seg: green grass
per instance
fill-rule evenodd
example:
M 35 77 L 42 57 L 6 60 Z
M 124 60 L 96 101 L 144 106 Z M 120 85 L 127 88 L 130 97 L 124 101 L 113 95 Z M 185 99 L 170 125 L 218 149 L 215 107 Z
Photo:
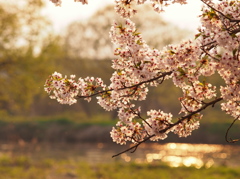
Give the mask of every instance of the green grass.
M 90 164 L 83 162 L 71 159 L 65 160 L 45 159 L 37 160 L 33 160 L 25 156 L 13 157 L 9 155 L 2 155 L 0 158 L 0 168 L 1 178 L 6 179 L 17 179 L 21 178 L 28 179 L 45 179 L 49 178 L 54 179 L 66 179 L 70 178 L 89 179 L 120 179 L 124 178 L 137 179 L 200 179 L 225 179 L 240 178 L 240 168 L 217 167 L 196 169 L 192 167 L 184 167 L 172 168 L 162 163 L 154 164 L 121 163 L 113 162 L 114 163 L 96 164 Z

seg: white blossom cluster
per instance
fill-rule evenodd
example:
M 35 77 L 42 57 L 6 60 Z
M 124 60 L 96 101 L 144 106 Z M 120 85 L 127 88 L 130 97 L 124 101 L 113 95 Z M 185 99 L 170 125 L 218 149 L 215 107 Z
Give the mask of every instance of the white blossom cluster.
M 79 97 L 84 96 L 85 98 L 88 102 L 91 100 L 90 96 L 92 95 L 94 91 L 97 87 L 102 87 L 100 88 L 105 89 L 106 85 L 104 85 L 102 80 L 99 78 L 90 77 L 86 77 L 85 79 L 80 78 L 77 80 L 75 80 L 75 75 L 71 75 L 69 79 L 65 76 L 64 78 L 60 73 L 55 72 L 46 80 L 45 85 L 45 91 L 49 94 L 51 99 L 57 99 L 58 102 L 62 104 L 67 104 L 71 105 L 77 102 L 76 97 Z
M 56 99 L 63 104 L 72 104 L 77 102 L 77 98 L 83 98 L 89 101 L 92 96 L 97 96 L 98 102 L 105 110 L 109 111 L 114 109 L 118 109 L 119 122 L 111 131 L 111 136 L 114 142 L 125 145 L 128 140 L 137 144 L 147 139 L 155 141 L 165 139 L 168 133 L 172 132 L 181 137 L 191 136 L 191 132 L 199 127 L 199 121 L 203 116 L 199 113 L 209 106 L 221 101 L 221 109 L 235 118 L 240 117 L 240 4 L 240 0 L 222 1 L 216 4 L 209 0 L 203 0 L 204 4 L 200 18 L 202 25 L 197 34 L 195 40 L 182 42 L 178 45 L 169 45 L 160 50 L 150 48 L 142 38 L 141 34 L 137 30 L 133 22 L 129 18 L 136 13 L 132 6 L 133 4 L 137 5 L 145 3 L 147 0 L 115 0 L 116 4 L 116 10 L 126 21 L 122 24 L 113 24 L 110 31 L 110 36 L 114 44 L 118 46 L 114 52 L 117 58 L 112 60 L 112 67 L 115 71 L 110 79 L 112 83 L 107 87 L 100 78 L 87 77 L 87 78 L 75 80 L 75 76 L 70 76 L 69 79 L 56 72 L 50 76 L 45 85 L 45 90 L 49 93 L 50 97 Z M 182 89 L 183 96 L 178 99 L 182 107 L 180 111 L 181 117 L 174 123 L 172 114 L 163 112 L 162 110 L 151 110 L 146 113 L 149 118 L 145 119 L 141 116 L 141 108 L 134 105 L 134 101 L 146 100 L 149 86 L 158 86 L 167 79 L 172 79 L 175 86 Z M 207 81 L 208 77 L 218 72 L 226 85 L 218 88 Z M 170 2 L 175 3 L 185 4 L 186 0 L 163 1 L 155 0 L 151 0 L 155 10 Z

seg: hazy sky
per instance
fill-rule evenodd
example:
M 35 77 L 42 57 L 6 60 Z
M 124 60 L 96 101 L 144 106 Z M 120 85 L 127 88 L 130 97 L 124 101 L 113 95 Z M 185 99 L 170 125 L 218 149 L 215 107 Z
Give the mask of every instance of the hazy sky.
M 59 32 L 70 23 L 73 21 L 80 20 L 86 18 L 90 16 L 97 10 L 102 7 L 106 5 L 114 2 L 114 0 L 89 0 L 89 5 L 83 5 L 73 0 L 62 0 L 62 7 L 57 7 L 52 3 L 48 0 L 45 0 L 47 5 L 45 12 L 49 17 L 53 21 L 55 30 Z M 199 25 L 199 19 L 196 17 L 200 14 L 201 4 L 200 0 L 189 0 L 189 2 L 187 5 L 183 5 L 175 4 L 177 5 L 172 5 L 166 8 L 164 13 L 162 13 L 162 17 L 166 20 L 171 22 L 177 25 L 182 28 L 186 28 L 192 30 L 196 29 Z

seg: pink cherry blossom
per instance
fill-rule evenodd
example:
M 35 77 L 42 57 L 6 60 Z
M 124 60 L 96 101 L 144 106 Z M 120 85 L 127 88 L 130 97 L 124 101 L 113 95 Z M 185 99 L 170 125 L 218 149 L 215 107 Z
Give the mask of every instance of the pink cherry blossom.
M 90 101 L 93 96 L 96 96 L 99 105 L 107 111 L 118 109 L 118 114 L 119 120 L 110 133 L 113 141 L 121 145 L 132 141 L 135 145 L 135 149 L 143 142 L 150 140 L 157 141 L 166 139 L 169 132 L 172 132 L 180 137 L 187 137 L 200 126 L 200 120 L 204 117 L 201 113 L 203 110 L 220 102 L 222 111 L 230 115 L 236 119 L 239 119 L 240 113 L 240 13 L 239 9 L 240 3 L 238 0 L 214 2 L 210 0 L 201 0 L 203 3 L 202 14 L 200 15 L 201 27 L 199 28 L 194 40 L 186 40 L 177 45 L 170 44 L 162 49 L 154 49 L 148 46 L 130 18 L 136 14 L 135 6 L 143 4 L 148 0 L 115 0 L 115 9 L 119 15 L 123 17 L 125 21 L 121 24 L 113 23 L 110 32 L 110 37 L 112 41 L 117 47 L 114 51 L 116 58 L 112 60 L 112 67 L 115 71 L 110 78 L 111 83 L 108 87 L 100 78 L 89 77 L 76 80 L 73 74 L 70 78 L 64 77 L 59 73 L 55 72 L 47 79 L 44 88 L 51 98 L 63 104 L 75 104 L 80 97 Z M 176 87 L 181 89 L 183 94 L 178 100 L 181 106 L 179 113 L 182 117 L 176 117 L 169 113 L 165 113 L 160 109 L 147 111 L 148 118 L 142 117 L 141 111 L 141 107 L 135 105 L 134 101 L 141 101 L 147 99 L 149 87 L 159 87 L 166 79 L 171 79 Z M 154 10 L 158 12 L 162 12 L 166 6 L 174 3 L 187 4 L 187 0 L 149 0 Z M 208 77 L 218 73 L 223 80 L 225 85 L 218 87 L 212 84 Z M 58 6 L 61 2 L 56 0 L 50 0 Z M 80 0 L 84 5 L 88 2 L 85 0 Z

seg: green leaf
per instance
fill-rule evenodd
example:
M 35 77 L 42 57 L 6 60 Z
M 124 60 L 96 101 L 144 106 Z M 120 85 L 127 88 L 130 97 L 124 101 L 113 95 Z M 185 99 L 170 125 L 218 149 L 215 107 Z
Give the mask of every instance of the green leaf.
M 183 69 L 179 67 L 178 70 L 179 71 L 181 76 L 184 76 L 186 73 Z
M 139 45 L 143 45 L 143 43 L 139 40 L 137 40 L 137 44 Z
M 137 63 L 136 66 L 139 67 L 141 65 L 141 61 Z
M 167 51 L 172 55 L 176 53 L 175 52 L 171 50 Z
M 195 35 L 195 39 L 197 39 L 200 35 L 201 37 L 201 33 L 199 33 Z

